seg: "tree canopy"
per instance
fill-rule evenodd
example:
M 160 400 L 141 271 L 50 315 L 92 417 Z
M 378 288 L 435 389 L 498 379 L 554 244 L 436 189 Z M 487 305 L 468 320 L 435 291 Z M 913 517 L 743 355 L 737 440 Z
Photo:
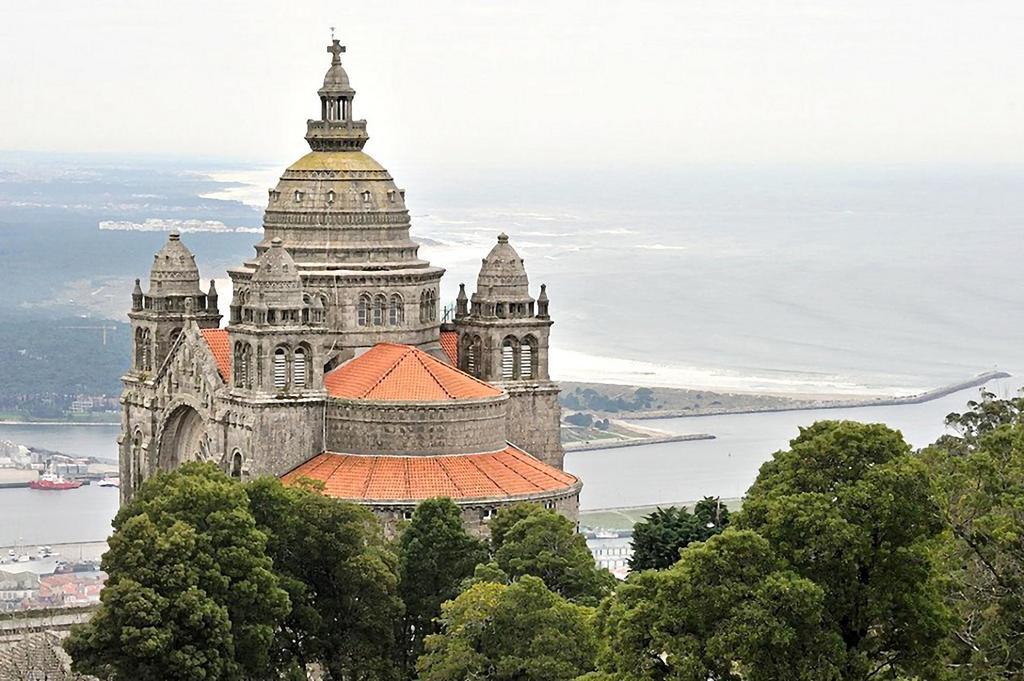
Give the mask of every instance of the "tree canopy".
M 771 681 L 782 679 L 797 681 L 829 681 L 841 679 L 837 663 L 843 645 L 836 633 L 823 628 L 825 595 L 821 587 L 787 569 L 766 540 L 753 532 L 730 529 L 704 543 L 690 544 L 676 564 L 666 570 L 642 572 L 632 576 L 616 595 L 602 604 L 598 620 L 603 643 L 599 666 L 608 678 L 623 681 Z
M 1020 423 L 1021 400 L 997 400 L 990 393 L 979 402 L 972 402 L 965 413 L 950 416 L 960 424 L 958 437 L 945 437 L 922 454 L 933 474 L 935 493 L 949 527 L 948 539 L 939 554 L 948 573 L 948 601 L 957 617 L 950 644 L 949 666 L 955 679 L 966 681 L 1024 678 L 1024 557 L 1024 425 Z
M 787 450 L 779 452 L 763 465 L 735 524 L 759 532 L 797 574 L 812 581 L 822 590 L 825 608 L 824 630 L 836 634 L 845 646 L 840 665 L 843 680 L 897 678 L 901 675 L 934 678 L 942 639 L 948 623 L 933 555 L 943 525 L 938 507 L 932 497 L 927 469 L 898 433 L 883 425 L 824 421 L 803 429 Z
M 278 623 L 290 608 L 288 594 L 282 589 L 266 551 L 266 536 L 256 526 L 244 489 L 210 464 L 186 464 L 175 472 L 158 474 L 142 485 L 134 500 L 121 508 L 113 523 L 114 530 L 101 566 L 109 575 L 98 612 L 89 622 L 74 629 L 66 644 L 77 672 L 122 681 L 139 679 L 176 680 L 206 679 L 213 681 L 268 677 L 273 672 L 272 643 Z
M 399 594 L 405 606 L 403 629 L 404 668 L 410 673 L 423 648 L 424 636 L 437 630 L 434 621 L 441 613 L 441 603 L 457 598 L 463 581 L 472 576 L 476 564 L 486 561 L 487 553 L 485 544 L 469 535 L 464 528 L 460 508 L 447 497 L 423 501 L 416 509 L 409 524 L 402 532 L 398 545 Z
M 730 512 L 717 498 L 706 497 L 695 505 L 693 514 L 683 507 L 659 508 L 634 525 L 632 540 L 633 553 L 629 563 L 631 570 L 636 571 L 648 569 L 665 569 L 679 560 L 681 550 L 694 541 L 705 541 L 729 526 Z
M 279 481 L 270 477 L 257 479 L 247 487 L 256 524 L 268 536 L 267 551 L 293 606 L 277 631 L 274 652 L 279 668 L 296 672 L 310 663 L 320 663 L 328 680 L 388 681 L 399 677 L 395 622 L 400 620 L 404 609 L 398 594 L 396 560 L 386 544 L 381 525 L 368 509 L 339 501 L 301 487 L 286 487 Z
M 551 590 L 572 601 L 586 605 L 595 605 L 614 588 L 616 580 L 607 570 L 597 567 L 584 537 L 577 533 L 572 522 L 560 514 L 543 508 L 536 504 L 523 504 L 500 510 L 492 524 L 492 546 L 495 565 L 513 581 L 527 575 L 541 578 Z
M 469 679 L 490 679 L 494 681 L 570 681 L 593 669 L 596 652 L 591 610 L 571 603 L 546 588 L 542 580 L 528 575 L 511 584 L 477 583 L 443 606 L 440 633 L 427 636 L 426 649 L 417 666 L 423 681 L 465 681 Z

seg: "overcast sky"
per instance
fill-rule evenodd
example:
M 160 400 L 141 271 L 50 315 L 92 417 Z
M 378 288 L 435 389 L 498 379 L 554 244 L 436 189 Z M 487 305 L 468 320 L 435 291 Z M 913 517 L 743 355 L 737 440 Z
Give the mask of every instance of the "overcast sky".
M 357 93 L 354 112 L 369 121 L 371 153 L 381 159 L 438 165 L 579 168 L 732 164 L 899 163 L 997 165 L 1019 162 L 1024 143 L 1024 9 L 1023 0 L 634 0 L 619 2 L 563 0 L 486 2 L 479 0 L 386 2 L 152 0 L 0 0 L 0 149 L 190 155 L 277 163 L 303 153 L 304 120 L 320 112 L 315 92 L 328 65 L 329 25 L 349 48 L 343 59 Z

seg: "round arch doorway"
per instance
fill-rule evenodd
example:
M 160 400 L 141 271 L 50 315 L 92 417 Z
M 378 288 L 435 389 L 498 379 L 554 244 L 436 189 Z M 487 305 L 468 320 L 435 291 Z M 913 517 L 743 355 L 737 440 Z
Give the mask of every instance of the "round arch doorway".
M 161 471 L 173 470 L 187 461 L 205 460 L 209 459 L 209 444 L 206 434 L 203 419 L 195 409 L 185 404 L 175 409 L 166 420 L 160 440 L 158 466 Z

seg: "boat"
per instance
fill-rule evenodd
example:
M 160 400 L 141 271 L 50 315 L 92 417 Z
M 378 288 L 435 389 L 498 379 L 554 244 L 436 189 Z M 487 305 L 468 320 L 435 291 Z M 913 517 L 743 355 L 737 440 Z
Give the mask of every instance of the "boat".
M 116 488 L 119 487 L 119 478 L 105 477 L 98 482 L 98 487 L 112 487 Z
M 78 480 L 68 480 L 59 475 L 49 473 L 42 475 L 39 479 L 29 482 L 29 488 L 37 490 L 62 490 L 75 489 L 82 486 L 82 482 Z

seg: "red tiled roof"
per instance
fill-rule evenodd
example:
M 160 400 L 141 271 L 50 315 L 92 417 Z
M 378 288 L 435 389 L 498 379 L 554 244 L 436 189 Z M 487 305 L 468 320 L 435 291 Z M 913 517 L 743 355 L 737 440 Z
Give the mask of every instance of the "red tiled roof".
M 568 489 L 579 481 L 574 476 L 545 464 L 510 444 L 506 449 L 497 452 L 457 455 L 429 456 L 372 456 L 323 452 L 281 477 L 288 485 L 305 478 L 323 482 L 325 495 L 341 499 L 363 501 L 418 501 L 438 496 L 445 496 L 460 500 L 526 495 Z
M 342 398 L 405 401 L 439 401 L 493 397 L 501 394 L 501 390 L 452 367 L 413 346 L 382 343 L 326 374 L 324 381 L 329 395 Z
M 227 329 L 217 328 L 215 329 L 202 329 L 201 333 L 208 345 L 213 355 L 218 367 L 219 372 L 225 382 L 230 381 L 231 369 L 231 357 L 230 346 Z
M 440 331 L 440 344 L 443 351 L 449 359 L 452 366 L 458 366 L 458 334 L 454 331 Z

